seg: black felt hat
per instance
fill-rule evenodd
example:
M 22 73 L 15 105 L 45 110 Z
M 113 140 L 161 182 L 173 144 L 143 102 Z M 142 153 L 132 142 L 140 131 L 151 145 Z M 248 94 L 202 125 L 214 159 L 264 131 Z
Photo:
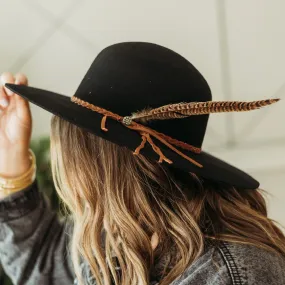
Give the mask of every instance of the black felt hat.
M 10 84 L 4 84 L 7 88 L 31 102 L 54 114 L 103 138 L 138 153 L 167 164 L 212 180 L 224 182 L 239 188 L 255 189 L 259 187 L 259 182 L 244 172 L 202 150 L 202 145 L 210 113 L 238 111 L 249 111 L 275 102 L 278 100 L 266 100 L 251 102 L 213 102 L 210 88 L 202 75 L 188 60 L 170 49 L 152 43 L 138 42 L 124 42 L 109 46 L 101 51 L 95 59 L 72 97 L 29 86 Z

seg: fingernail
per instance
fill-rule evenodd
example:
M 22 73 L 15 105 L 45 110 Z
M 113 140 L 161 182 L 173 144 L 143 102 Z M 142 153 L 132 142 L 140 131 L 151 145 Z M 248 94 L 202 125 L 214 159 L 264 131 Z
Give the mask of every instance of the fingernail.
M 9 105 L 7 104 L 9 104 L 7 99 L 3 98 L 1 99 L 0 100 L 0 105 L 5 108 Z
M 13 94 L 13 92 L 7 88 L 6 89 L 5 84 L 8 82 L 5 82 L 4 78 L 1 78 L 1 81 L 5 91 L 8 96 L 14 95 Z

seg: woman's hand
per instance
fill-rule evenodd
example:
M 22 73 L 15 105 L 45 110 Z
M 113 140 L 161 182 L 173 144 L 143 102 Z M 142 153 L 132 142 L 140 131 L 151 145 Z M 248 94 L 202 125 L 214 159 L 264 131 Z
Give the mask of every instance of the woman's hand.
M 30 108 L 28 101 L 19 96 L 8 89 L 4 87 L 5 83 L 9 83 L 27 85 L 28 83 L 27 77 L 23 74 L 18 73 L 14 77 L 10 72 L 5 72 L 0 77 L 0 176 L 10 178 L 16 177 L 22 175 L 29 169 L 31 162 L 29 158 L 29 148 L 32 130 L 32 118 Z

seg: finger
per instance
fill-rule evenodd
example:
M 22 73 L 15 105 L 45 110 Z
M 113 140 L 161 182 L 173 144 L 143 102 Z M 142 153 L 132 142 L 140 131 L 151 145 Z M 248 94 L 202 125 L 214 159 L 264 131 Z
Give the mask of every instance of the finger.
M 15 84 L 24 85 L 28 85 L 28 80 L 25 74 L 21 73 L 17 73 L 15 76 Z
M 1 117 L 4 112 L 4 111 L 0 106 L 0 120 L 1 118 Z M 0 128 L 1 130 L 1 125 Z
M 15 79 L 12 73 L 8 72 L 4 72 L 3 74 L 2 72 L 1 78 L 1 82 L 3 86 L 7 83 L 11 83 L 14 84 L 15 80 Z M 14 93 L 10 90 L 8 88 L 4 87 L 4 89 L 5 91 L 8 96 L 12 96 Z
M 5 108 L 0 105 L 0 118 L 2 114 L 3 113 L 4 113 Z
M 7 107 L 3 107 L 7 105 L 7 101 L 9 105 L 9 102 L 7 96 L 2 85 L 0 83 L 0 118 L 1 116 L 4 112 Z
M 15 101 L 17 116 L 21 119 L 27 120 L 31 115 L 30 104 L 29 106 L 29 101 L 20 96 L 16 94 L 15 95 Z
M 16 94 L 15 93 L 15 98 L 16 104 L 17 114 L 19 117 L 20 118 L 27 118 L 29 115 L 30 117 L 30 108 L 28 100 L 27 100 L 20 96 Z M 28 84 L 28 80 L 26 76 L 25 75 L 21 73 L 17 73 L 15 76 L 16 80 L 15 79 L 15 84 L 23 85 L 27 85 Z
M 9 100 L 7 95 L 5 91 L 3 86 L 1 84 L 0 87 L 0 109 L 3 111 L 9 104 Z
M 17 115 L 20 119 L 25 120 L 25 121 L 30 120 L 31 116 L 31 112 L 30 108 L 29 101 L 25 99 L 19 95 L 16 94 L 14 95 Z M 16 81 L 15 79 L 15 84 L 23 85 L 27 85 L 28 84 L 28 80 L 26 76 L 24 74 L 20 73 L 19 73 L 15 75 Z

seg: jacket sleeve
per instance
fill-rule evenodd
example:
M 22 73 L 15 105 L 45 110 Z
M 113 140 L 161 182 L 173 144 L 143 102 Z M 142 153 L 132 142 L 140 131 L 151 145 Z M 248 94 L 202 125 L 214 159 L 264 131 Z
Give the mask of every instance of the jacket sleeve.
M 28 285 L 32 284 L 51 285 L 73 284 L 74 276 L 70 255 L 68 250 L 69 236 L 71 236 L 72 225 L 68 218 L 60 218 L 56 213 L 52 211 L 48 200 L 45 194 L 39 191 L 37 178 L 29 187 L 6 198 L 0 201 L 0 261 L 5 272 L 11 279 L 14 285 Z

